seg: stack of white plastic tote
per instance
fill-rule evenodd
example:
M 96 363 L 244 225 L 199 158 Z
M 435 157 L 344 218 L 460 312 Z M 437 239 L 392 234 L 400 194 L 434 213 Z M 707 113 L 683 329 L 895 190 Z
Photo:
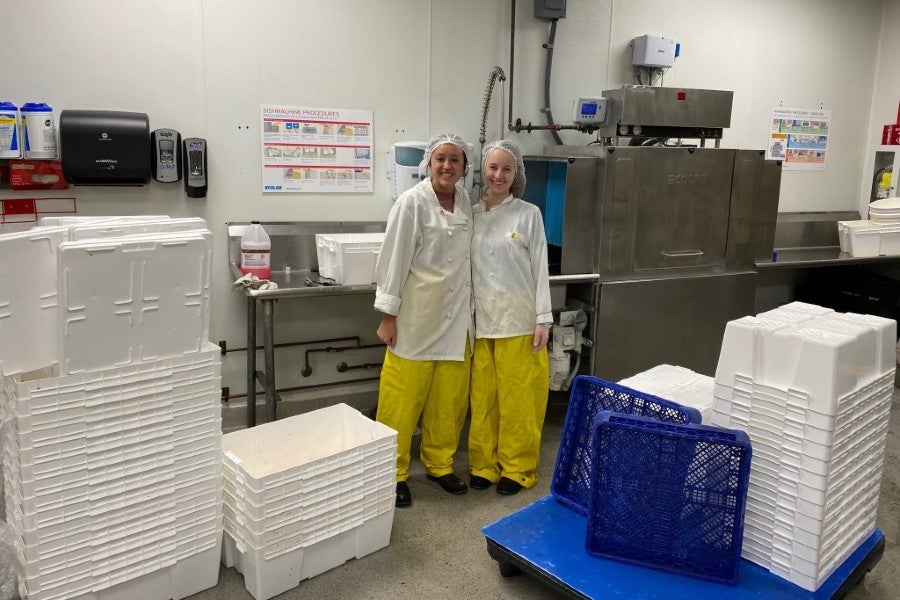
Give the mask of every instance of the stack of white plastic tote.
M 714 379 L 681 366 L 662 364 L 622 380 L 619 384 L 681 404 L 699 410 L 704 424 L 709 423 L 712 416 L 714 392 Z
M 182 598 L 216 585 L 221 547 L 221 429 L 219 348 L 208 341 L 211 235 L 202 219 L 170 219 L 163 217 L 84 219 L 70 217 L 50 220 L 28 231 L 0 235 L 0 278 L 13 283 L 0 291 L 0 355 L 3 472 L 7 519 L 17 538 L 16 563 L 22 594 L 33 600 L 127 598 L 155 599 Z
M 340 565 L 349 559 L 362 557 L 388 545 L 392 526 L 395 502 L 396 456 L 396 432 L 343 403 L 296 416 L 223 435 L 224 513 L 224 539 L 223 562 L 244 575 L 246 589 L 258 600 L 265 600 L 297 586 L 304 580 Z
M 796 302 L 765 313 L 732 321 L 727 324 L 715 379 L 713 424 L 747 431 L 754 445 L 743 542 L 743 556 L 808 590 L 815 590 L 874 530 L 882 474 L 895 367 L 896 322 L 876 316 L 837 313 L 829 309 Z

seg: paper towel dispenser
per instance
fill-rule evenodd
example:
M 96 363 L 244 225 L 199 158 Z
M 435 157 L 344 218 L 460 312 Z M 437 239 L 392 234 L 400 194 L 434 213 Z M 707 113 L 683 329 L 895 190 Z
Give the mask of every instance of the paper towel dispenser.
M 67 180 L 73 185 L 141 185 L 147 183 L 150 177 L 150 132 L 148 115 L 143 113 L 94 110 L 62 110 L 59 121 L 60 147 L 63 172 Z

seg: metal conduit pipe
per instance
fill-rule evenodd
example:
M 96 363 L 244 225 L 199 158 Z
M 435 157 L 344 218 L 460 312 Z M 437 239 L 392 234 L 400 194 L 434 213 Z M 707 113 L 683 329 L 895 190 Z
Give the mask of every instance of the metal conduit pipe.
M 510 57 L 508 78 L 510 91 L 509 95 L 508 124 L 509 131 L 516 131 L 513 126 L 513 101 L 514 89 L 513 85 L 514 67 L 515 30 L 516 22 L 515 23 L 516 5 L 516 0 L 511 0 L 510 44 Z
M 305 352 L 305 366 L 301 373 L 302 377 L 308 377 L 312 374 L 313 370 L 310 363 L 310 354 L 323 352 L 334 353 L 352 350 L 369 349 L 371 348 L 384 347 L 384 344 L 378 343 L 380 344 L 357 344 L 353 346 L 329 347 L 324 348 L 308 349 Z
M 541 111 L 545 113 L 547 122 L 549 127 L 555 126 L 550 105 L 550 86 L 554 46 L 555 42 L 556 30 L 558 23 L 558 19 L 552 19 L 548 41 L 544 46 L 547 51 L 544 82 L 544 107 Z M 551 129 L 550 131 L 557 145 L 562 145 L 563 143 L 556 129 Z
M 280 348 L 297 346 L 347 341 L 353 341 L 358 344 L 360 340 L 360 336 L 347 336 L 345 337 L 319 339 L 294 342 L 278 343 L 273 344 L 273 348 Z M 220 354 L 223 355 L 230 352 L 246 351 L 247 347 L 238 347 L 234 348 L 228 347 L 226 341 L 220 341 L 218 344 L 220 348 Z M 263 350 L 265 346 L 259 345 L 255 350 Z
M 530 122 L 525 126 L 518 117 L 513 124 L 514 72 L 515 38 L 516 12 L 516 0 L 511 0 L 510 45 L 510 60 L 508 78 L 510 91 L 509 96 L 508 121 L 507 126 L 509 131 L 518 133 L 524 131 L 529 132 L 541 130 L 547 130 L 552 131 L 557 144 L 563 144 L 556 131 L 564 129 L 575 130 L 585 132 L 595 131 L 597 127 L 570 125 L 559 125 L 552 122 L 552 117 L 549 113 L 549 107 L 543 110 L 548 114 L 548 118 L 551 124 L 545 125 L 534 125 Z M 548 67 L 545 79 L 545 104 L 549 106 L 549 74 L 550 58 L 548 55 Z M 555 39 L 555 30 L 556 20 L 554 19 L 551 31 Z
M 380 379 L 379 377 L 370 377 L 336 382 L 313 384 L 302 386 L 295 386 L 275 389 L 276 393 L 288 392 L 333 386 L 344 385 L 363 382 L 376 381 Z M 247 393 L 234 394 L 230 394 L 227 388 L 223 388 L 221 401 L 226 402 L 232 399 L 243 398 L 247 396 Z M 279 396 L 279 401 L 281 400 Z
M 337 372 L 345 372 L 351 370 L 369 369 L 380 368 L 384 363 L 365 363 L 353 365 L 349 365 L 345 362 L 341 362 L 336 365 Z

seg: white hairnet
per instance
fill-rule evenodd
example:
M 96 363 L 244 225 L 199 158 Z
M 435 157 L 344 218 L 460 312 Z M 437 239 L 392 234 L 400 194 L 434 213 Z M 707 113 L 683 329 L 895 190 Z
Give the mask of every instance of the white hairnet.
M 423 160 L 419 166 L 419 176 L 423 179 L 427 178 L 430 174 L 429 167 L 431 157 L 435 149 L 442 144 L 449 143 L 458 147 L 462 150 L 465 162 L 464 168 L 467 168 L 470 163 L 468 144 L 460 137 L 450 133 L 435 135 L 429 141 L 426 147 Z
M 512 142 L 508 140 L 498 140 L 485 145 L 482 151 L 482 174 L 486 173 L 486 166 L 487 160 L 491 152 L 496 149 L 502 150 L 510 154 L 515 159 L 515 175 L 510 190 L 513 196 L 517 198 L 521 198 L 526 186 L 526 178 L 523 158 L 520 149 Z

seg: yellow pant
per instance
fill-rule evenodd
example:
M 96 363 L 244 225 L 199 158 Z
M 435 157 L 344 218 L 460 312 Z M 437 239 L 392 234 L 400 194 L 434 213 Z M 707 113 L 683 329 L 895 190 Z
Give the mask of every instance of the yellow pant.
M 420 458 L 427 473 L 438 477 L 453 472 L 453 461 L 467 413 L 471 359 L 468 341 L 464 361 L 439 360 L 433 361 L 420 361 L 401 358 L 387 348 L 381 372 L 376 420 L 398 431 L 397 470 L 397 481 L 406 481 L 409 474 L 411 439 L 421 416 L 421 433 Z
M 476 338 L 472 365 L 471 418 L 468 447 L 470 473 L 497 483 L 501 476 L 511 479 L 529 489 L 537 484 L 541 434 L 546 410 L 549 387 L 549 373 L 547 351 L 532 352 L 533 335 L 516 337 L 495 339 Z

